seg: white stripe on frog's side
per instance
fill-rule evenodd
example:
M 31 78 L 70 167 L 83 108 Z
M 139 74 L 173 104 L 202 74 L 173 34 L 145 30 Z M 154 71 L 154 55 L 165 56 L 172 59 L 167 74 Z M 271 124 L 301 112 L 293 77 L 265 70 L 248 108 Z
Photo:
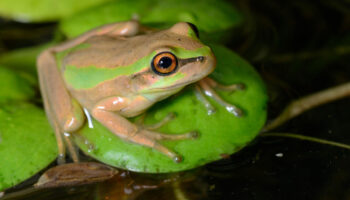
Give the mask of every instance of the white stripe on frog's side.
M 89 128 L 94 128 L 92 121 L 91 115 L 90 115 L 89 111 L 85 108 L 83 108 L 84 112 L 86 116 Z

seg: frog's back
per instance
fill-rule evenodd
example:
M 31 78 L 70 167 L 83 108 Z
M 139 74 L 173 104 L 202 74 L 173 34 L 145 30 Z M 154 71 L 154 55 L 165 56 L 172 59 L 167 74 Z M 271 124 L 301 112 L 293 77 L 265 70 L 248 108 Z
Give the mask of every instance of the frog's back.
M 135 38 L 114 38 L 102 36 L 97 36 L 89 39 L 73 48 L 67 50 L 56 54 L 57 60 L 61 60 L 59 67 L 62 73 L 62 76 L 68 88 L 73 96 L 79 100 L 86 107 L 90 107 L 90 104 L 106 97 L 119 95 L 124 96 L 131 93 L 130 75 L 134 74 L 141 68 L 147 68 L 149 64 L 149 61 L 143 62 L 138 62 L 144 55 L 134 52 L 138 49 L 133 44 L 141 42 L 130 42 L 130 40 L 135 40 Z
M 82 43 L 74 47 L 64 51 L 57 54 L 57 59 L 62 60 L 61 67 L 62 71 L 66 70 L 67 66 L 74 66 L 80 68 L 82 68 L 94 66 L 98 68 L 114 68 L 119 66 L 123 66 L 123 61 L 126 53 L 124 49 L 127 44 L 127 42 L 121 39 L 99 36 L 101 37 L 93 37 Z
M 134 78 L 136 74 L 140 74 L 151 71 L 151 61 L 157 53 L 171 49 L 183 56 L 193 56 L 192 52 L 204 46 L 196 40 L 188 36 L 186 32 L 179 34 L 170 29 L 162 31 L 128 37 L 95 36 L 88 39 L 83 43 L 65 51 L 61 52 L 56 55 L 61 63 L 59 65 L 68 89 L 78 98 L 83 102 L 87 99 L 87 102 L 95 102 L 100 98 L 116 95 L 129 96 L 133 94 L 134 85 L 140 85 L 145 88 L 148 82 L 153 83 L 157 78 L 162 80 L 163 76 L 159 77 L 154 74 L 147 78 L 141 78 L 144 76 L 139 76 L 138 80 Z M 188 55 L 182 52 L 190 52 Z

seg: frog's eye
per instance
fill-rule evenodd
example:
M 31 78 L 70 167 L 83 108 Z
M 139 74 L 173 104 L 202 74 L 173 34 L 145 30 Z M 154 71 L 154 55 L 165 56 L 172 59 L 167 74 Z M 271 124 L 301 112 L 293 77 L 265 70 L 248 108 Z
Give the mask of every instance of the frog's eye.
M 168 75 L 176 71 L 178 63 L 176 56 L 170 52 L 160 52 L 162 53 L 158 53 L 153 59 L 151 65 L 154 72 L 159 75 Z

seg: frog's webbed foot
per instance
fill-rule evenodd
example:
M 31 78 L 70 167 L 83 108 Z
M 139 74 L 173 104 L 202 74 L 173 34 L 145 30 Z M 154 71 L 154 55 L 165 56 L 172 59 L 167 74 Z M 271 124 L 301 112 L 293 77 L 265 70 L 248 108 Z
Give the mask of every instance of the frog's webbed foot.
M 144 119 L 146 115 L 146 113 L 145 112 L 135 123 L 138 125 L 139 129 L 138 134 L 137 132 L 138 137 L 143 138 L 141 137 L 146 137 L 154 141 L 155 141 L 155 142 L 152 148 L 154 148 L 166 155 L 176 162 L 181 162 L 183 158 L 179 155 L 164 147 L 160 144 L 159 145 L 156 141 L 167 140 L 176 140 L 193 139 L 197 138 L 199 136 L 198 132 L 194 131 L 189 132 L 182 134 L 165 134 L 157 132 L 154 131 L 172 120 L 176 117 L 174 113 L 170 113 L 166 116 L 160 121 L 154 124 L 148 125 L 143 124 Z
M 143 123 L 146 115 L 146 113 L 144 113 L 134 124 L 138 125 L 139 129 L 142 129 L 146 131 L 145 134 L 149 136 L 151 138 L 158 140 L 174 140 L 189 139 L 193 139 L 198 137 L 199 135 L 196 131 L 192 131 L 187 133 L 182 134 L 172 135 L 154 132 L 154 130 L 155 130 L 161 127 L 172 120 L 176 117 L 175 113 L 170 113 L 158 122 L 154 124 L 147 124 L 147 125 Z
M 178 163 L 182 161 L 182 156 L 176 153 L 158 142 L 158 141 L 165 140 L 179 140 L 190 139 L 194 139 L 198 137 L 198 133 L 194 131 L 185 133 L 183 134 L 165 134 L 148 130 L 146 129 L 140 129 L 137 133 L 130 137 L 129 140 L 135 143 L 140 144 L 151 147 L 152 148 L 162 153 L 170 158 L 174 161 Z
M 155 130 L 161 127 L 172 120 L 176 117 L 175 113 L 170 113 L 158 122 L 154 124 L 144 124 L 144 120 L 147 114 L 148 113 L 143 113 L 134 123 L 140 127 L 150 130 Z
M 217 94 L 213 88 L 226 91 L 233 92 L 237 90 L 243 90 L 245 89 L 245 85 L 241 83 L 229 85 L 222 85 L 218 83 L 212 79 L 208 77 L 206 77 L 198 82 L 195 87 L 195 91 L 197 99 L 202 102 L 208 111 L 209 115 L 215 112 L 215 109 L 211 104 L 205 97 L 205 95 L 211 98 L 217 102 L 221 105 L 224 106 L 227 111 L 233 114 L 237 117 L 239 117 L 243 116 L 243 111 L 234 105 L 231 104 L 225 101 Z

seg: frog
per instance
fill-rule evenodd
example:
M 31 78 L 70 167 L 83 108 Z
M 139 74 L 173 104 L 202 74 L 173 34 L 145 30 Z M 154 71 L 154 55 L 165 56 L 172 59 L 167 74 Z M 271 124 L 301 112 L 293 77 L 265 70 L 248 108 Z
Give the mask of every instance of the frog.
M 204 96 L 209 96 L 225 107 L 227 111 L 238 117 L 242 116 L 241 109 L 222 100 L 216 92 L 215 88 L 232 91 L 245 88 L 242 84 L 222 85 L 207 76 L 216 68 L 216 59 L 210 47 L 205 45 L 200 41 L 197 26 L 187 22 L 179 22 L 167 29 L 159 30 L 143 26 L 136 19 L 104 25 L 91 30 L 77 37 L 44 50 L 37 58 L 37 68 L 41 92 L 46 115 L 55 133 L 58 149 L 58 163 L 64 163 L 67 149 L 75 163 L 80 161 L 71 138 L 72 134 L 76 134 L 86 123 L 90 124 L 92 118 L 99 122 L 116 136 L 127 142 L 148 147 L 165 155 L 177 163 L 182 162 L 182 156 L 162 144 L 161 140 L 179 140 L 196 139 L 200 135 L 195 131 L 179 134 L 169 134 L 157 132 L 154 127 L 158 127 L 165 123 L 160 122 L 157 126 L 146 126 L 130 121 L 130 118 L 141 115 L 154 104 L 167 98 L 177 93 L 187 86 L 196 83 L 195 89 L 196 95 L 208 110 L 208 114 L 212 114 L 216 110 Z

